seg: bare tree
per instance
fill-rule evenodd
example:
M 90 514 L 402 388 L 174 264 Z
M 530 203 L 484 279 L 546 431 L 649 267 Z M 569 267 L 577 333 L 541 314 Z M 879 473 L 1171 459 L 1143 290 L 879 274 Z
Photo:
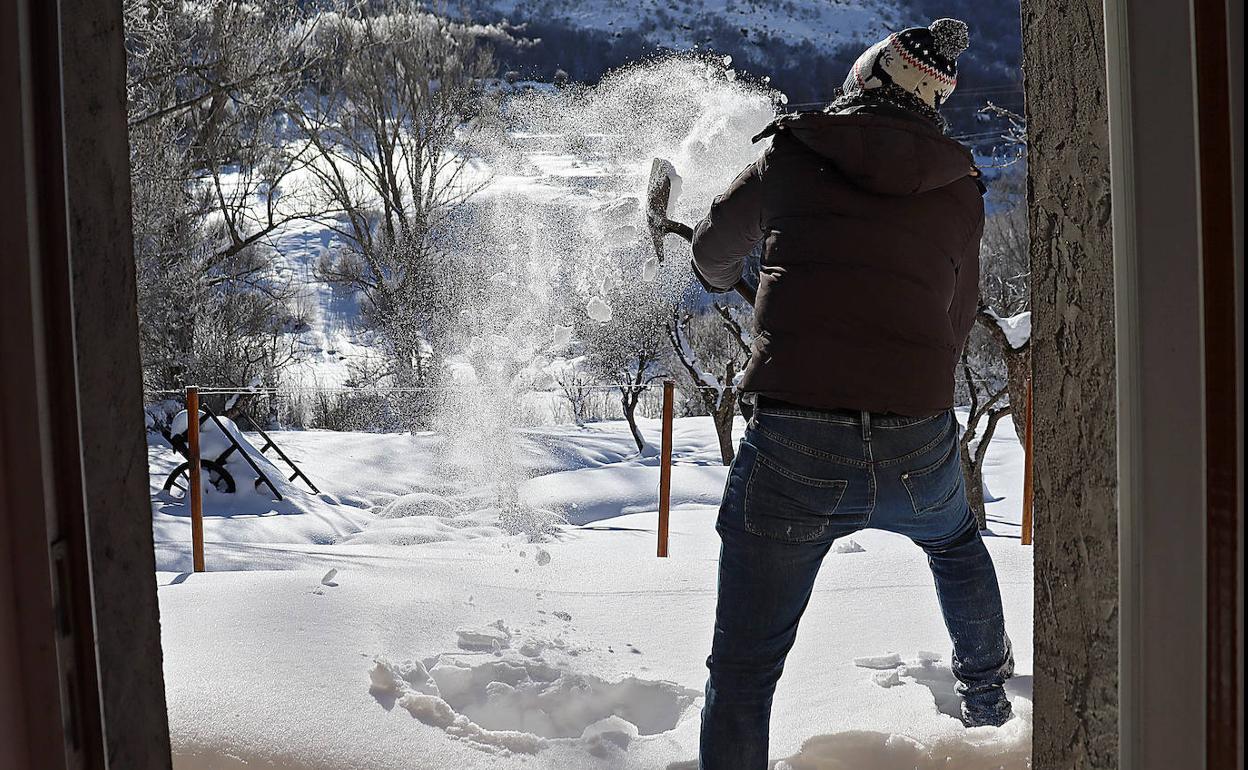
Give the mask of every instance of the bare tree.
M 594 376 L 586 370 L 584 356 L 571 359 L 558 359 L 546 369 L 563 393 L 571 408 L 574 421 L 578 426 L 583 426 L 587 420 L 594 386 Z
M 678 309 L 667 325 L 667 333 L 676 359 L 694 387 L 697 399 L 713 419 L 723 463 L 727 465 L 734 461 L 735 451 L 732 439 L 732 427 L 736 412 L 739 379 L 748 363 L 750 352 L 750 340 L 740 317 L 744 312 L 739 307 L 716 301 L 711 312 L 695 313 Z
M 966 483 L 967 498 L 981 530 L 987 528 L 984 494 L 983 467 L 987 452 L 999 421 L 1011 411 L 1010 404 L 1002 403 L 1007 394 L 1007 388 L 993 386 L 974 371 L 967 356 L 964 352 L 961 363 L 962 373 L 970 400 L 966 425 L 959 441 L 960 462 Z M 980 423 L 986 419 L 981 436 Z
M 650 385 L 662 378 L 661 360 L 657 346 L 639 349 L 625 366 L 618 368 L 615 372 L 614 381 L 621 397 L 621 408 L 639 452 L 646 452 L 646 443 L 636 421 L 636 411 L 641 397 Z
M 646 443 L 636 421 L 636 412 L 642 396 L 653 383 L 661 379 L 667 371 L 663 354 L 666 347 L 666 318 L 670 308 L 668 302 L 656 291 L 631 292 L 626 301 L 628 311 L 617 314 L 607 323 L 581 323 L 579 334 L 587 350 L 589 369 L 600 379 L 614 386 L 619 394 L 621 409 L 639 452 L 645 452 Z
M 316 29 L 315 16 L 304 11 L 299 0 L 272 0 L 261 5 L 234 0 L 208 0 L 190 4 L 179 0 L 125 0 L 123 9 L 130 76 L 128 83 L 130 128 L 177 119 L 195 111 L 220 116 L 227 105 L 260 104 L 286 92 L 291 81 L 300 79 L 315 61 L 317 52 L 307 45 Z
M 1021 440 L 1025 433 L 1025 410 L 1028 382 L 1031 376 L 1030 333 L 1024 335 L 1011 325 L 1023 320 L 1016 316 L 1003 318 L 982 301 L 976 317 L 977 323 L 985 330 L 1006 370 L 1007 393 L 1010 404 L 1017 407 L 1011 412 L 1017 438 Z M 1030 318 L 1024 320 L 1029 330 Z
M 1024 117 L 1009 109 L 998 105 L 988 100 L 983 108 L 978 111 L 980 115 L 1004 121 L 1004 127 L 1000 136 L 1010 150 L 1001 165 L 1009 165 L 1021 161 L 1025 158 L 1027 143 L 1026 121 Z
M 980 250 L 981 282 L 976 326 L 972 329 L 961 358 L 956 383 L 958 404 L 967 406 L 967 424 L 960 441 L 961 462 L 970 504 L 982 528 L 986 524 L 983 465 L 1000 418 L 1011 416 L 1016 435 L 1021 441 L 1025 433 L 1027 386 L 1030 375 L 1030 278 L 1025 207 L 1023 203 L 1023 173 L 1025 165 L 1020 158 L 1003 166 L 989 184 L 988 214 Z
M 1008 384 L 1009 403 L 1015 407 L 1011 412 L 1017 436 L 1021 439 L 1024 434 L 1025 408 L 1027 382 L 1031 375 L 1030 316 L 1030 263 L 1022 165 L 1005 167 L 992 183 L 990 202 L 993 213 L 986 219 L 981 248 L 982 279 L 977 323 L 987 333 L 976 337 L 985 358 L 996 358 Z
M 977 321 L 960 362 L 960 396 L 968 406 L 967 425 L 961 439 L 961 457 L 969 501 L 982 529 L 986 524 L 983 465 L 999 420 L 1010 415 L 1016 435 L 1021 441 L 1025 433 L 1027 386 L 1030 375 L 1030 278 L 1025 207 L 1022 203 L 1022 163 L 1004 167 L 990 187 L 989 210 L 981 247 L 982 276 Z
M 317 160 L 310 167 L 319 188 L 337 214 L 323 223 L 349 247 L 324 259 L 318 269 L 324 279 L 360 292 L 366 303 L 365 321 L 380 334 L 393 365 L 392 381 L 405 386 L 425 383 L 435 368 L 419 353 L 422 343 L 436 345 L 441 323 L 452 309 L 438 241 L 439 228 L 487 182 L 470 178 L 467 159 L 455 150 L 465 145 L 465 135 L 490 117 L 495 100 L 482 86 L 482 80 L 496 70 L 491 51 L 480 39 L 483 31 L 427 12 L 416 0 L 390 0 L 366 5 L 342 3 L 318 18 L 316 47 L 336 53 L 317 67 L 315 82 L 287 107 L 297 128 L 315 150 Z
M 295 354 L 288 331 L 299 326 L 289 283 L 277 273 L 267 239 L 287 223 L 317 213 L 287 180 L 309 161 L 306 151 L 285 141 L 280 105 L 311 61 L 304 48 L 311 25 L 295 0 L 258 6 L 229 0 L 195 3 L 129 0 L 125 6 L 133 211 L 144 373 L 148 387 L 177 387 L 194 380 L 242 384 L 270 374 Z

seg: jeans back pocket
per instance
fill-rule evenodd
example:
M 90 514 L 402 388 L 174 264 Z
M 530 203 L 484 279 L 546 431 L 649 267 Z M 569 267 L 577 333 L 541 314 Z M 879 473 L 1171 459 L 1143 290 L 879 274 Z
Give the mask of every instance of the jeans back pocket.
M 841 501 L 848 484 L 846 480 L 819 479 L 795 473 L 760 452 L 753 445 L 742 443 L 742 452 L 754 452 L 753 462 L 744 496 L 743 514 L 745 530 L 758 535 L 786 542 L 806 542 L 816 539 L 823 534 Z
M 962 475 L 959 447 L 956 434 L 940 447 L 941 451 L 939 459 L 920 469 L 904 472 L 901 476 L 901 480 L 910 498 L 915 512 L 921 514 L 936 512 L 945 508 L 958 494 L 964 487 Z

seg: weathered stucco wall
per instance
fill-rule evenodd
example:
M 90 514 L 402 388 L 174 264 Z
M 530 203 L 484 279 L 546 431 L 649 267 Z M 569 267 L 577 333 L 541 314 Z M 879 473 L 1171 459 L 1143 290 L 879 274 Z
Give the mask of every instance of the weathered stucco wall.
M 1116 489 L 1116 437 L 1113 268 L 1103 6 L 1100 0 L 1022 0 L 1022 13 L 1029 148 L 1028 200 L 1032 269 L 1036 567 L 1035 642 L 1035 704 L 1037 717 L 1033 755 L 1036 770 L 1076 770 L 1118 767 L 1118 572 Z

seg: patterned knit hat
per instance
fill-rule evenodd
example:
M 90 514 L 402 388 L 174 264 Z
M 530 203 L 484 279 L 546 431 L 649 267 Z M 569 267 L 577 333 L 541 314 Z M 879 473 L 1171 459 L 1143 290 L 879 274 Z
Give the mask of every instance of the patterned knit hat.
M 865 51 L 853 65 L 842 87 L 845 99 L 875 91 L 870 96 L 896 102 L 899 106 L 917 110 L 941 123 L 937 112 L 956 87 L 957 71 L 956 59 L 969 45 L 968 26 L 959 19 L 941 18 L 926 28 L 916 27 L 894 33 Z

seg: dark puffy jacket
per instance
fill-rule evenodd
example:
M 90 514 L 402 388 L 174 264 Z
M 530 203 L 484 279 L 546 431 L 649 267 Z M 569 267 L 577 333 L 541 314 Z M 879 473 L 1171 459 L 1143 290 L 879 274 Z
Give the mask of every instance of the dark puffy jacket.
M 927 416 L 953 406 L 955 367 L 973 323 L 978 302 L 979 248 L 984 222 L 983 189 L 974 175 L 971 152 L 924 120 L 907 115 L 858 112 L 853 114 L 804 113 L 780 118 L 755 139 L 773 136 L 772 145 L 715 201 L 707 218 L 696 227 L 693 244 L 694 266 L 710 287 L 731 287 L 741 275 L 744 260 L 759 241 L 764 241 L 752 356 L 742 384 L 744 390 L 802 406 Z

